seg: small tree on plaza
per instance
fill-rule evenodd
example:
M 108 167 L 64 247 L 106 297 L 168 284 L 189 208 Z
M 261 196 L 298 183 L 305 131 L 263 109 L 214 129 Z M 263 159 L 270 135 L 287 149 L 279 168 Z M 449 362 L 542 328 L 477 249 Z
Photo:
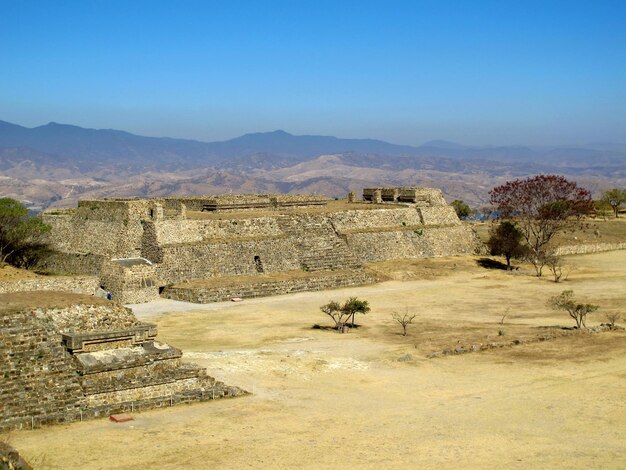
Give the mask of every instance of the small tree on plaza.
M 600 306 L 587 303 L 579 303 L 574 299 L 573 290 L 565 290 L 558 295 L 551 298 L 549 303 L 554 308 L 558 310 L 566 310 L 569 316 L 575 320 L 578 329 L 586 327 L 586 319 L 587 315 L 597 310 Z
M 356 314 L 367 314 L 370 310 L 368 301 L 359 299 L 356 297 L 351 297 L 342 304 L 340 304 L 334 300 L 320 307 L 321 311 L 333 319 L 336 328 L 339 329 L 345 325 L 351 319 L 352 328 L 354 325 L 354 318 Z
M 527 251 L 526 247 L 522 244 L 523 234 L 511 221 L 503 221 L 502 223 L 493 226 L 490 231 L 490 237 L 487 243 L 492 255 L 500 255 L 506 257 L 507 269 L 511 269 L 510 259 L 515 258 L 522 258 L 526 255 Z
M 372 309 L 370 309 L 368 301 L 359 299 L 356 297 L 351 297 L 342 305 L 341 310 L 347 315 L 347 319 L 351 317 L 351 326 L 354 327 L 354 320 L 356 314 L 366 314 Z

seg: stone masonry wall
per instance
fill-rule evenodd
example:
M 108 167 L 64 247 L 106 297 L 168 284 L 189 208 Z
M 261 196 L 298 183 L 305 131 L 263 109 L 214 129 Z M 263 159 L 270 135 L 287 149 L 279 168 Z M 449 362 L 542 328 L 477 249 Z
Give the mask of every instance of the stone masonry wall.
M 282 238 L 276 239 L 256 240 L 180 245 L 172 245 L 163 247 L 163 262 L 157 267 L 158 277 L 165 285 L 188 279 L 218 276 L 245 275 L 258 275 L 254 257 L 259 256 L 265 272 L 289 271 L 301 268 L 293 240 Z
M 112 294 L 114 301 L 122 303 L 140 303 L 147 302 L 159 299 L 158 287 L 161 282 L 159 281 L 155 266 L 145 265 L 137 265 L 128 267 L 124 267 L 114 263 L 109 263 L 105 265 L 100 278 L 102 286 Z
M 17 311 L 6 311 L 0 311 L 0 428 L 9 428 L 25 424 L 30 425 L 33 420 L 41 421 L 52 415 L 66 416 L 70 419 L 78 413 L 79 404 L 82 399 L 82 392 L 70 355 L 62 345 L 60 333 L 56 332 L 50 323 L 35 316 L 29 310 Z
M 49 270 L 48 271 L 60 274 L 83 274 L 97 276 L 101 273 L 104 265 L 111 259 L 104 255 L 56 252 L 46 258 L 38 267 Z
M 470 228 L 462 225 L 457 226 L 389 231 L 352 233 L 347 235 L 348 245 L 356 255 L 361 262 L 372 262 L 399 259 L 407 259 L 448 256 L 467 254 L 475 254 L 477 249 L 481 246 Z
M 407 206 L 401 208 L 370 210 L 355 210 L 345 211 L 329 214 L 329 217 L 337 231 L 343 233 L 347 233 L 355 231 L 392 227 L 402 228 L 404 226 L 419 226 L 423 224 L 419 211 L 412 207 Z
M 457 225 L 461 223 L 453 207 L 449 206 L 439 206 L 437 207 L 423 207 L 418 209 L 421 214 L 424 225 Z
M 279 237 L 281 233 L 276 218 L 266 217 L 259 217 L 248 219 L 226 220 L 187 220 L 183 221 L 171 220 L 164 220 L 156 226 L 156 234 L 158 243 L 162 245 L 199 242 L 207 240 L 234 240 L 239 239 Z
M 78 304 L 67 307 L 49 308 L 32 308 L 30 311 L 31 316 L 38 318 L 45 322 L 58 333 L 66 333 L 72 331 L 82 331 L 86 332 L 101 331 L 113 331 L 127 328 L 135 326 L 139 323 L 131 310 L 113 302 L 108 302 L 104 305 L 94 305 Z

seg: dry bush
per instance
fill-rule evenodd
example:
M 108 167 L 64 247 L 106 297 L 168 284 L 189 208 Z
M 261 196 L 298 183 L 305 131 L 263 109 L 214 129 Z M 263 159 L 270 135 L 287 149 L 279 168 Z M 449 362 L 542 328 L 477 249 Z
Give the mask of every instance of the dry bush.
M 401 326 L 403 332 L 402 333 L 403 336 L 407 336 L 407 329 L 409 324 L 411 324 L 416 316 L 416 314 L 410 314 L 407 307 L 406 312 L 402 315 L 396 312 L 392 313 L 393 320 Z

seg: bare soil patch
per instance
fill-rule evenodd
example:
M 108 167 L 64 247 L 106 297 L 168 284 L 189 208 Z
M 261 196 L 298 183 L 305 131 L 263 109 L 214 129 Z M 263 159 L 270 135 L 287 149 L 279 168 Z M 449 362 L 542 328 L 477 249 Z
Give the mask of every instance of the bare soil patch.
M 8 265 L 0 265 L 0 282 L 5 282 L 16 281 L 26 279 L 32 279 L 36 278 L 40 276 L 33 272 L 23 269 L 16 268 L 12 266 Z
M 101 305 L 110 304 L 110 301 L 92 295 L 78 294 L 66 292 L 46 291 L 28 291 L 26 292 L 4 293 L 0 294 L 0 308 L 8 308 L 6 309 L 37 307 L 45 308 L 64 307 L 76 304 Z

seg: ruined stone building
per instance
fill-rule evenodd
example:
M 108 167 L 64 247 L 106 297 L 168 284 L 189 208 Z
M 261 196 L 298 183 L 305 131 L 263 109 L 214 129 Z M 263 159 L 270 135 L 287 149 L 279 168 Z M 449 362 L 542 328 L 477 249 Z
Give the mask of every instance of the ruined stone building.
M 334 201 L 318 196 L 270 195 L 236 195 L 162 198 L 156 199 L 105 199 L 80 201 L 76 209 L 46 211 L 43 220 L 52 226 L 50 241 L 57 254 L 49 260 L 49 267 L 59 272 L 97 275 L 104 289 L 110 291 L 115 299 L 123 303 L 145 302 L 162 296 L 199 302 L 223 300 L 234 296 L 247 297 L 361 284 L 375 281 L 363 268 L 366 263 L 399 259 L 409 259 L 474 253 L 479 243 L 473 231 L 460 222 L 453 208 L 446 203 L 440 190 L 426 188 L 366 188 L 361 201 Z
M 181 362 L 182 352 L 176 348 L 156 340 L 157 326 L 138 321 L 129 308 L 93 296 L 60 292 L 20 292 L 0 295 L 0 430 L 16 428 L 31 428 L 54 423 L 74 421 L 118 413 L 240 395 L 246 392 L 236 387 L 230 387 L 209 377 L 204 369 L 196 365 Z

